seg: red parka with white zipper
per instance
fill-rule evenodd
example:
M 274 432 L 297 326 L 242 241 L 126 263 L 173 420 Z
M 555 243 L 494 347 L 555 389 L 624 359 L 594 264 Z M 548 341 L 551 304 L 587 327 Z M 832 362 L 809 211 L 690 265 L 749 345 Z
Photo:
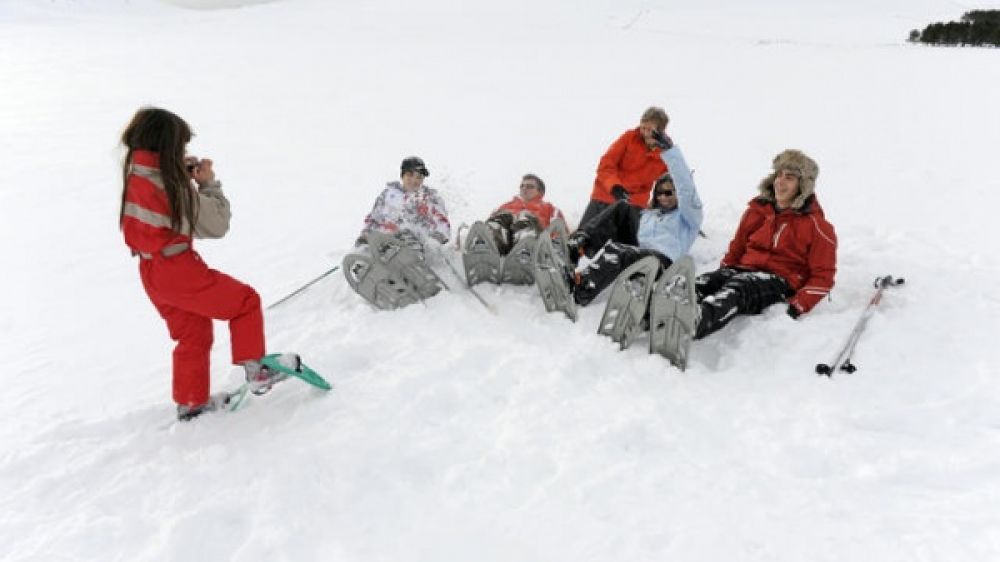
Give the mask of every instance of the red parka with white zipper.
M 124 210 L 121 226 L 126 244 L 139 259 L 139 274 L 147 295 L 167 325 L 170 336 L 176 343 L 173 353 L 173 397 L 176 403 L 191 406 L 203 404 L 210 398 L 210 352 L 213 341 L 212 319 L 229 321 L 233 364 L 240 364 L 249 360 L 259 360 L 264 354 L 264 334 L 260 298 L 253 288 L 207 266 L 192 247 L 192 237 L 220 238 L 228 231 L 230 215 L 229 203 L 223 194 L 219 183 L 201 187 L 197 194 L 197 220 L 195 225 L 182 225 L 180 233 L 170 227 L 170 207 L 159 170 L 159 154 L 147 151 L 134 151 L 126 184 Z
M 737 231 L 721 263 L 723 267 L 766 271 L 781 276 L 795 293 L 788 302 L 802 313 L 810 311 L 833 287 L 836 270 L 836 256 L 837 240 L 834 228 L 826 219 L 815 195 L 811 195 L 798 210 L 791 208 L 779 211 L 772 202 L 760 197 L 751 200 L 741 220 Z

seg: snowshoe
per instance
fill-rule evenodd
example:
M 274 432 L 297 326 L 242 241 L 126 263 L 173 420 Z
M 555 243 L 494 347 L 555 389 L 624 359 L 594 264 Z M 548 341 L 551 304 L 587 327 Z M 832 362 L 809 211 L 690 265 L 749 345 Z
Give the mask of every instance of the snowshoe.
M 403 232 L 396 235 L 392 235 L 376 231 L 368 233 L 367 237 L 373 256 L 386 265 L 391 270 L 397 272 L 408 285 L 412 287 L 422 300 L 429 298 L 437 294 L 444 286 L 443 281 L 427 264 L 421 252 L 413 248 L 412 244 L 420 244 L 409 233 Z
M 469 286 L 487 281 L 497 284 L 501 283 L 503 259 L 498 250 L 490 228 L 486 223 L 479 221 L 472 225 L 467 234 L 462 256 L 466 279 Z
M 349 284 L 353 290 L 377 308 L 383 310 L 391 310 L 409 305 L 421 300 L 418 294 L 395 272 L 389 269 L 386 265 L 367 255 L 358 253 L 353 253 L 345 256 L 342 265 L 343 270 Z
M 534 283 L 533 266 L 533 252 L 537 242 L 537 236 L 533 234 L 528 234 L 520 238 L 504 259 L 502 267 L 502 279 L 503 283 L 519 285 L 529 285 Z
M 379 232 L 369 232 L 367 236 L 371 256 L 364 253 L 353 253 L 345 256 L 342 265 L 347 280 L 352 289 L 379 309 L 390 310 L 403 307 L 426 299 L 438 293 L 443 284 L 438 276 L 426 264 L 421 256 L 395 236 Z
M 533 277 L 548 312 L 561 311 L 575 323 L 577 316 L 576 304 L 570 290 L 570 281 L 572 277 L 572 269 L 565 258 L 566 254 L 556 249 L 556 246 L 547 228 L 537 240 L 533 257 Z
M 547 237 L 551 238 L 555 247 L 559 250 L 562 261 L 567 264 L 573 263 L 570 259 L 568 242 L 569 238 L 568 230 L 564 220 L 560 218 L 556 218 L 550 222 L 549 226 L 543 231 L 540 237 Z
M 685 256 L 673 264 L 661 277 L 654 288 L 650 304 L 650 353 L 657 353 L 665 357 L 675 366 L 684 371 L 686 368 L 690 343 L 694 338 L 700 317 L 700 308 L 695 291 L 694 274 L 694 264 L 691 256 Z
M 623 350 L 629 347 L 637 334 L 641 332 L 640 325 L 645 315 L 656 277 L 661 268 L 661 262 L 655 256 L 647 256 L 622 271 L 617 277 L 611 291 L 610 296 L 598 328 L 598 334 L 609 336 L 614 341 L 618 343 Z

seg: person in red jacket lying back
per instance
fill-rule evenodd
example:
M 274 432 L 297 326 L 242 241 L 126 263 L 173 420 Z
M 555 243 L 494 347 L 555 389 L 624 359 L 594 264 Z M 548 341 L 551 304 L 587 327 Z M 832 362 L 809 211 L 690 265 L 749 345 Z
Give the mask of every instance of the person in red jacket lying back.
M 816 162 L 799 150 L 789 149 L 778 154 L 772 161 L 773 171 L 759 183 L 759 195 L 750 201 L 719 268 L 696 278 L 695 288 L 700 302 L 700 316 L 695 337 L 702 338 L 718 330 L 739 314 L 757 314 L 772 304 L 787 302 L 787 313 L 794 319 L 811 310 L 833 288 L 836 269 L 837 240 L 834 228 L 826 219 L 815 193 L 815 183 L 819 171 Z
M 229 321 L 232 362 L 245 368 L 247 380 L 255 384 L 260 391 L 265 391 L 280 375 L 259 363 L 266 351 L 260 297 L 253 288 L 225 274 L 208 267 L 193 247 L 193 238 L 222 238 L 230 228 L 230 205 L 215 174 L 212 161 L 186 155 L 186 147 L 192 136 L 190 126 L 178 116 L 163 109 L 147 107 L 139 110 L 124 130 L 121 140 L 127 151 L 123 164 L 124 181 L 120 212 L 120 225 L 126 244 L 138 259 L 139 275 L 148 297 L 166 323 L 170 336 L 176 343 L 173 353 L 173 394 L 179 420 L 187 420 L 220 406 L 221 397 L 210 397 L 210 353 L 213 341 L 212 319 Z
M 562 211 L 544 199 L 545 185 L 541 178 L 533 174 L 524 174 L 519 187 L 519 194 L 493 211 L 486 223 L 490 228 L 498 250 L 501 255 L 506 255 L 523 236 L 536 235 L 548 227 L 553 219 L 564 219 Z

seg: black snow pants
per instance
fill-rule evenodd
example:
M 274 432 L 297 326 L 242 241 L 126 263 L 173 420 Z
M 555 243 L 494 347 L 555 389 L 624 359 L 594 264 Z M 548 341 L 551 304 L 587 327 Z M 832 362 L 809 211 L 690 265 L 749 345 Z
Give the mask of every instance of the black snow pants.
M 782 277 L 772 273 L 761 271 L 746 271 L 729 268 L 720 269 L 697 276 L 695 284 L 697 295 L 700 302 L 701 316 L 695 338 L 700 339 L 722 328 L 736 316 L 758 314 L 770 305 L 784 301 L 794 293 Z

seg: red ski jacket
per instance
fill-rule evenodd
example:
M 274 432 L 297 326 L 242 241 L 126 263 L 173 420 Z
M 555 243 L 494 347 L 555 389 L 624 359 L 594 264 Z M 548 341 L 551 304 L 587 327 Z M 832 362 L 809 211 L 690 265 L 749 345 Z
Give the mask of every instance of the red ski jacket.
M 137 254 L 158 255 L 166 248 L 190 248 L 191 242 L 190 236 L 172 230 L 170 222 L 170 206 L 165 192 L 156 182 L 159 177 L 159 154 L 147 151 L 135 151 L 132 158 L 133 172 L 129 177 L 125 197 L 124 217 L 121 224 L 126 244 Z
M 750 201 L 721 265 L 738 269 L 766 271 L 781 276 L 795 293 L 788 301 L 802 313 L 810 311 L 833 288 L 836 269 L 836 256 L 837 240 L 834 228 L 826 219 L 817 199 L 812 195 L 799 210 L 788 209 L 778 212 L 772 203 L 759 197 Z
M 629 196 L 629 202 L 632 206 L 643 208 L 648 205 L 654 181 L 667 171 L 667 167 L 661 157 L 662 150 L 658 148 L 651 149 L 646 146 L 638 127 L 624 133 L 610 146 L 599 162 L 591 199 L 605 203 L 613 203 L 617 200 L 611 193 L 612 187 L 617 184 L 622 185 Z
M 550 203 L 544 200 L 544 196 L 541 195 L 527 202 L 517 194 L 513 199 L 497 208 L 492 215 L 505 211 L 514 215 L 515 220 L 523 216 L 524 212 L 532 215 L 537 218 L 540 226 L 543 230 L 548 227 L 551 221 L 556 218 L 561 218 L 565 220 L 560 210 Z
M 132 164 L 125 196 L 124 212 L 121 225 L 126 243 L 134 253 L 149 257 L 158 255 L 171 256 L 192 248 L 192 236 L 199 238 L 221 238 L 228 230 L 231 213 L 229 202 L 223 194 L 219 182 L 196 189 L 190 188 L 196 193 L 197 217 L 195 225 L 188 225 L 185 220 L 179 232 L 172 229 L 170 221 L 170 205 L 163 187 L 159 169 L 159 155 L 153 152 L 138 150 L 132 154 Z

